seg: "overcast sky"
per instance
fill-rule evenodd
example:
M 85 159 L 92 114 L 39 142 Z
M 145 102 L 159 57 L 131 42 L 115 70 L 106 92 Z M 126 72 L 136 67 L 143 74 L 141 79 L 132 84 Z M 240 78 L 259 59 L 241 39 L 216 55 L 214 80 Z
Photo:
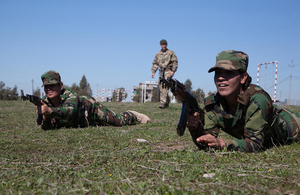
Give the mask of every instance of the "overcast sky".
M 155 54 L 160 50 L 159 41 L 165 38 L 168 42 L 168 48 L 173 50 L 179 59 L 179 67 L 174 77 L 183 83 L 190 78 L 193 89 L 201 88 L 206 93 L 217 90 L 212 80 L 214 73 L 207 73 L 208 69 L 215 65 L 215 57 L 220 51 L 232 49 L 244 51 L 250 58 L 248 72 L 256 85 L 257 69 L 258 64 L 273 61 L 278 61 L 278 74 L 277 99 L 283 100 L 288 98 L 291 67 L 293 60 L 291 98 L 300 99 L 300 47 L 300 0 L 262 0 L 242 1 L 234 0 L 230 1 L 216 0 L 207 1 L 199 0 L 166 0 L 162 1 L 156 0 L 143 1 L 139 0 L 83 1 L 72 0 L 68 1 L 51 0 L 47 1 L 33 0 L 20 1 L 10 0 L 0 0 L 0 80 L 12 89 L 16 84 L 19 90 L 24 89 L 25 93 L 32 93 L 32 83 L 35 89 L 42 86 L 40 75 L 49 70 L 55 70 L 60 73 L 63 83 L 70 86 L 74 83 L 79 83 L 84 74 L 93 91 L 97 89 L 123 87 L 130 90 L 141 82 L 158 80 L 158 71 L 153 80 L 151 76 L 151 67 Z M 273 98 L 275 68 L 272 64 L 261 67 L 260 84 Z

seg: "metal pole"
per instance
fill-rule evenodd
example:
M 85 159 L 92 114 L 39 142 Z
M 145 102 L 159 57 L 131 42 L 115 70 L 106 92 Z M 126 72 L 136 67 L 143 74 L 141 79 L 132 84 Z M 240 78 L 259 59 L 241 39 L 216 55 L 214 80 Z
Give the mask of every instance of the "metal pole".
M 146 101 L 146 81 L 145 83 L 144 87 L 145 86 L 144 99 L 144 104 Z
M 276 103 L 277 95 L 277 90 L 276 92 L 277 88 L 277 75 L 278 67 L 278 63 L 279 62 L 275 61 L 276 68 L 275 69 L 275 77 L 274 92 L 274 103 Z
M 275 63 L 276 64 L 275 75 L 274 91 L 274 96 L 273 100 L 275 104 L 276 100 L 276 95 L 277 81 L 277 77 L 278 65 L 278 61 L 273 61 L 269 62 L 263 63 L 258 64 L 257 71 L 257 85 L 259 85 L 259 76 L 260 66 L 262 65 L 266 65 L 266 69 L 267 68 L 267 64 Z

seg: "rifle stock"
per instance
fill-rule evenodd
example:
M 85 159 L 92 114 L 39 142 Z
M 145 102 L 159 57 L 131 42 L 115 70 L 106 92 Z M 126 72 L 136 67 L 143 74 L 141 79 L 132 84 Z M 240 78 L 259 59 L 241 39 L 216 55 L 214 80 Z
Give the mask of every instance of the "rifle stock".
M 36 105 L 38 109 L 38 113 L 41 113 L 41 99 L 37 96 L 25 94 L 27 95 L 25 97 L 23 90 L 21 90 L 21 99 L 24 101 L 28 100 L 29 101 L 35 105 Z M 36 120 L 38 125 L 41 125 L 43 120 L 43 118 L 42 114 L 38 114 L 37 120 Z

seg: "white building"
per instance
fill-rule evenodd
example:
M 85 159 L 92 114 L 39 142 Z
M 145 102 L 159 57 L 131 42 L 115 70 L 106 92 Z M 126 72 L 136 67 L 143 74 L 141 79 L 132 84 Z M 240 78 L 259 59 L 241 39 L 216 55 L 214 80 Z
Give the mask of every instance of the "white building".
M 157 90 L 159 96 L 160 90 L 159 92 L 159 87 L 158 82 L 154 81 L 146 81 L 143 83 L 139 83 L 139 86 L 133 86 L 134 94 L 136 94 L 138 88 L 142 89 L 142 93 L 140 98 L 142 98 L 143 96 L 144 100 L 142 101 L 140 99 L 140 102 L 150 102 L 152 101 L 152 94 L 154 90 Z M 177 102 L 173 94 L 169 91 L 170 103 L 175 103 Z M 144 95 L 145 94 L 147 95 Z
M 157 82 L 155 81 L 146 81 L 143 83 L 139 83 L 139 86 L 135 86 L 133 87 L 134 93 L 135 95 L 136 93 L 138 88 L 142 89 L 141 90 L 141 94 L 142 93 L 140 97 L 145 99 L 139 101 L 142 102 L 151 102 L 152 98 L 152 93 L 154 90 L 158 90 L 159 86 Z

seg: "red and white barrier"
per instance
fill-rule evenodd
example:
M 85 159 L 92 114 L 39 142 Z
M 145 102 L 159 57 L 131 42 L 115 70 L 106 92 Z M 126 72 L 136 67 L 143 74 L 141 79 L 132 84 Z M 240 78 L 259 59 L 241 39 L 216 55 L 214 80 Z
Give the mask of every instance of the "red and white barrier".
M 122 102 L 125 102 L 125 94 L 126 92 L 130 92 L 131 97 L 131 101 L 133 101 L 134 97 L 134 90 L 121 90 L 120 92 L 120 89 L 107 89 L 105 88 L 101 90 L 95 90 L 94 94 L 94 98 L 98 101 L 98 92 L 101 92 L 102 93 L 100 97 L 102 98 L 100 99 L 102 102 L 106 101 L 107 96 L 106 98 L 105 94 L 108 93 L 108 97 L 111 101 L 112 97 L 112 92 L 116 92 L 116 99 L 118 103 L 119 101 L 119 94 L 121 91 L 122 95 Z

